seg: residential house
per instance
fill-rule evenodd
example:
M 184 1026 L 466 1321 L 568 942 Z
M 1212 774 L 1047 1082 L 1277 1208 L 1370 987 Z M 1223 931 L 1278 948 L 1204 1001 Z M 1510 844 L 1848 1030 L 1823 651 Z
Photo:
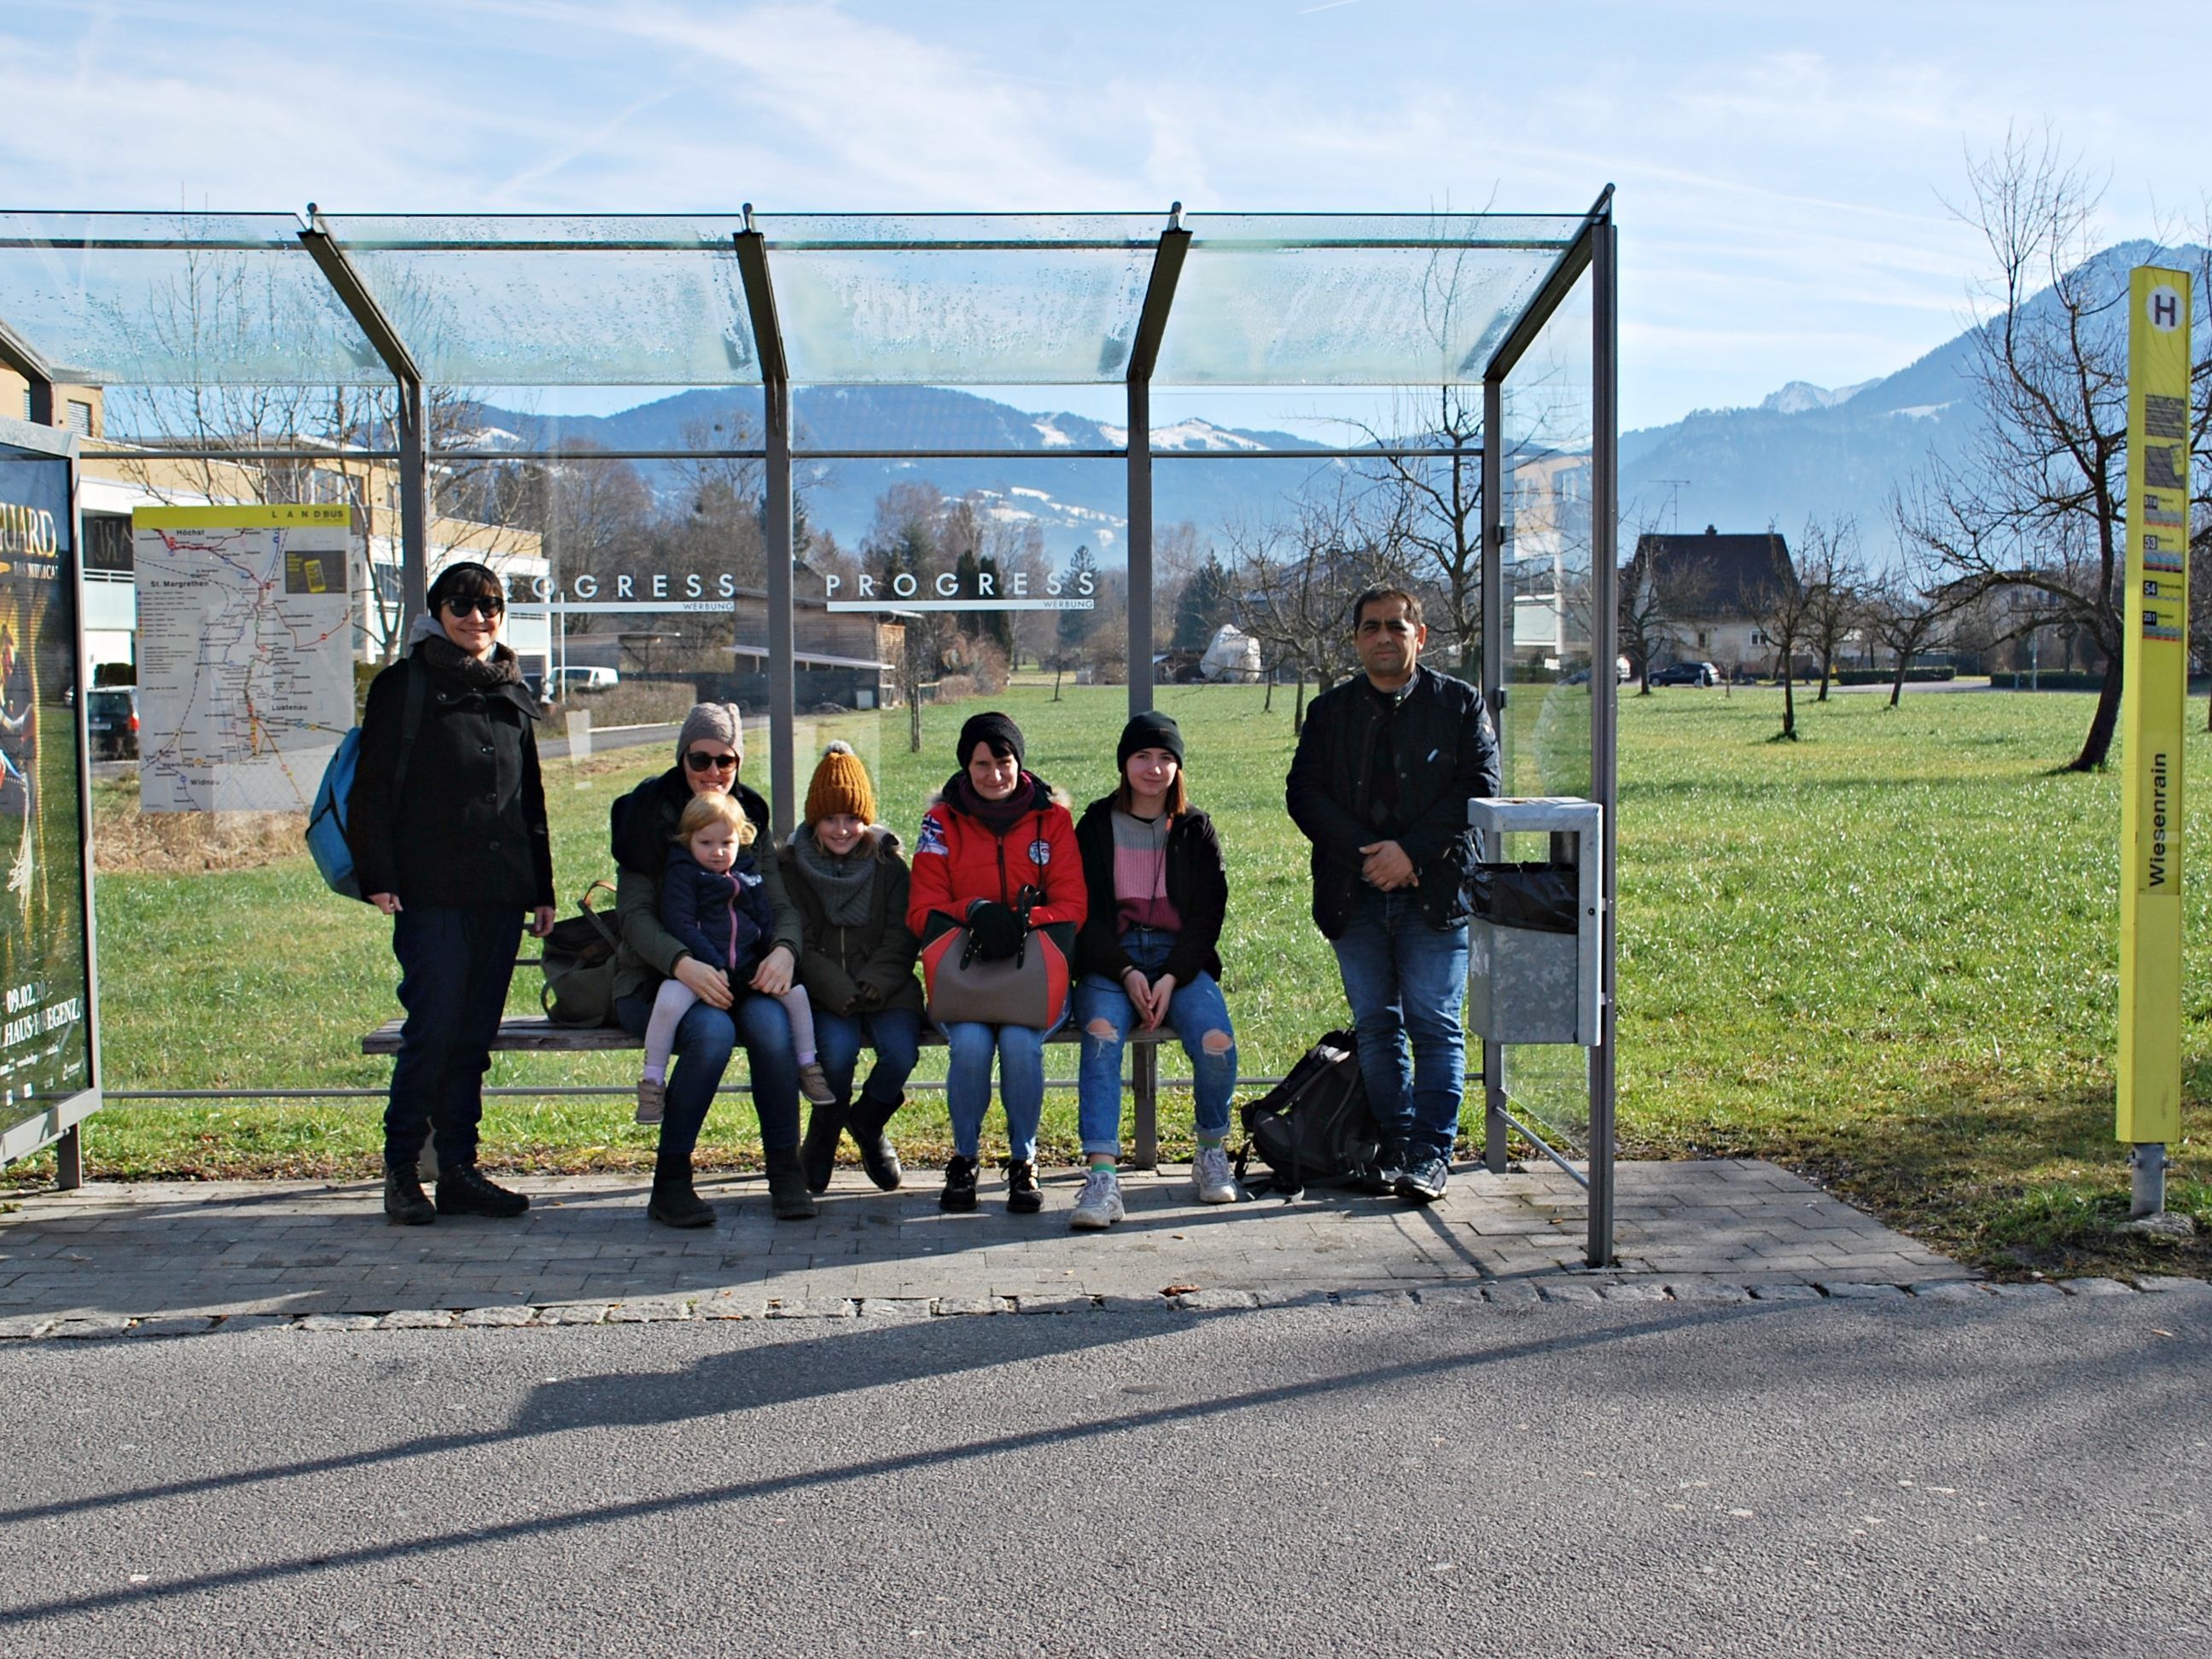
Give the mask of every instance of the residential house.
M 1778 532 L 1723 533 L 1710 524 L 1702 534 L 1642 534 L 1620 579 L 1623 594 L 1650 591 L 1655 596 L 1651 667 L 1677 661 L 1710 661 L 1727 673 L 1773 674 L 1780 666 L 1761 623 L 1768 594 L 1796 588 L 1798 580 L 1784 537 Z M 1800 650 L 1798 665 L 1807 667 L 1809 656 Z M 1632 662 L 1639 674 L 1646 665 Z

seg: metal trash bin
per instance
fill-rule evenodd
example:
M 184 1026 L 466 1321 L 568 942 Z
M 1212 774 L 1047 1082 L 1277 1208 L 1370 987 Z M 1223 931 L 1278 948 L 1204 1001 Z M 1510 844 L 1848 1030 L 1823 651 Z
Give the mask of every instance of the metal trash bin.
M 1478 798 L 1469 804 L 1469 823 L 1479 833 L 1484 858 L 1474 879 L 1475 910 L 1469 921 L 1468 1024 L 1488 1043 L 1596 1045 L 1601 1032 L 1601 805 L 1582 798 Z M 1549 834 L 1553 857 L 1534 864 L 1511 864 L 1499 859 L 1508 834 Z

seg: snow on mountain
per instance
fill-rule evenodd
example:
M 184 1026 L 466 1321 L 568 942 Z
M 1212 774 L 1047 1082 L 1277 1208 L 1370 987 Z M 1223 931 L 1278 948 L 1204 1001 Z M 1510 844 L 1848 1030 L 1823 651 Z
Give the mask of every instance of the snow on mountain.
M 1758 406 L 1760 410 L 1784 414 L 1796 414 L 1812 410 L 1835 408 L 1877 382 L 1871 379 L 1851 386 L 1830 389 L 1802 380 L 1793 380 L 1765 398 Z

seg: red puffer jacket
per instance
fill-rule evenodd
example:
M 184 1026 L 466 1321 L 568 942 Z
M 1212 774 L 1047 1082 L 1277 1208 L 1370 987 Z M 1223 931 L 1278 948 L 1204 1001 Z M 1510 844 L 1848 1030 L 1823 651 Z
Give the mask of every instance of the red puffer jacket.
M 1030 913 L 1032 926 L 1079 925 L 1087 915 L 1087 894 L 1072 817 L 1066 808 L 1053 799 L 1049 787 L 1024 770 L 1017 788 L 1029 792 L 1029 808 L 1001 837 L 939 796 L 926 811 L 912 860 L 908 926 L 925 944 L 949 928 L 963 926 L 969 905 L 979 899 L 1014 906 L 1024 884 L 1036 887 L 1044 897 Z

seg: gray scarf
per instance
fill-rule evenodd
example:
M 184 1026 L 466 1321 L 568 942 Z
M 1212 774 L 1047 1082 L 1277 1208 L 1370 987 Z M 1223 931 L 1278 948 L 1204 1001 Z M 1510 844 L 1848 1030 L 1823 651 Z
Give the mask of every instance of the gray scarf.
M 874 872 L 875 845 L 872 835 L 867 836 L 850 854 L 840 858 L 830 854 L 816 841 L 811 825 L 801 825 L 794 833 L 790 845 L 799 865 L 822 896 L 827 923 L 844 928 L 863 925 L 869 918 Z

